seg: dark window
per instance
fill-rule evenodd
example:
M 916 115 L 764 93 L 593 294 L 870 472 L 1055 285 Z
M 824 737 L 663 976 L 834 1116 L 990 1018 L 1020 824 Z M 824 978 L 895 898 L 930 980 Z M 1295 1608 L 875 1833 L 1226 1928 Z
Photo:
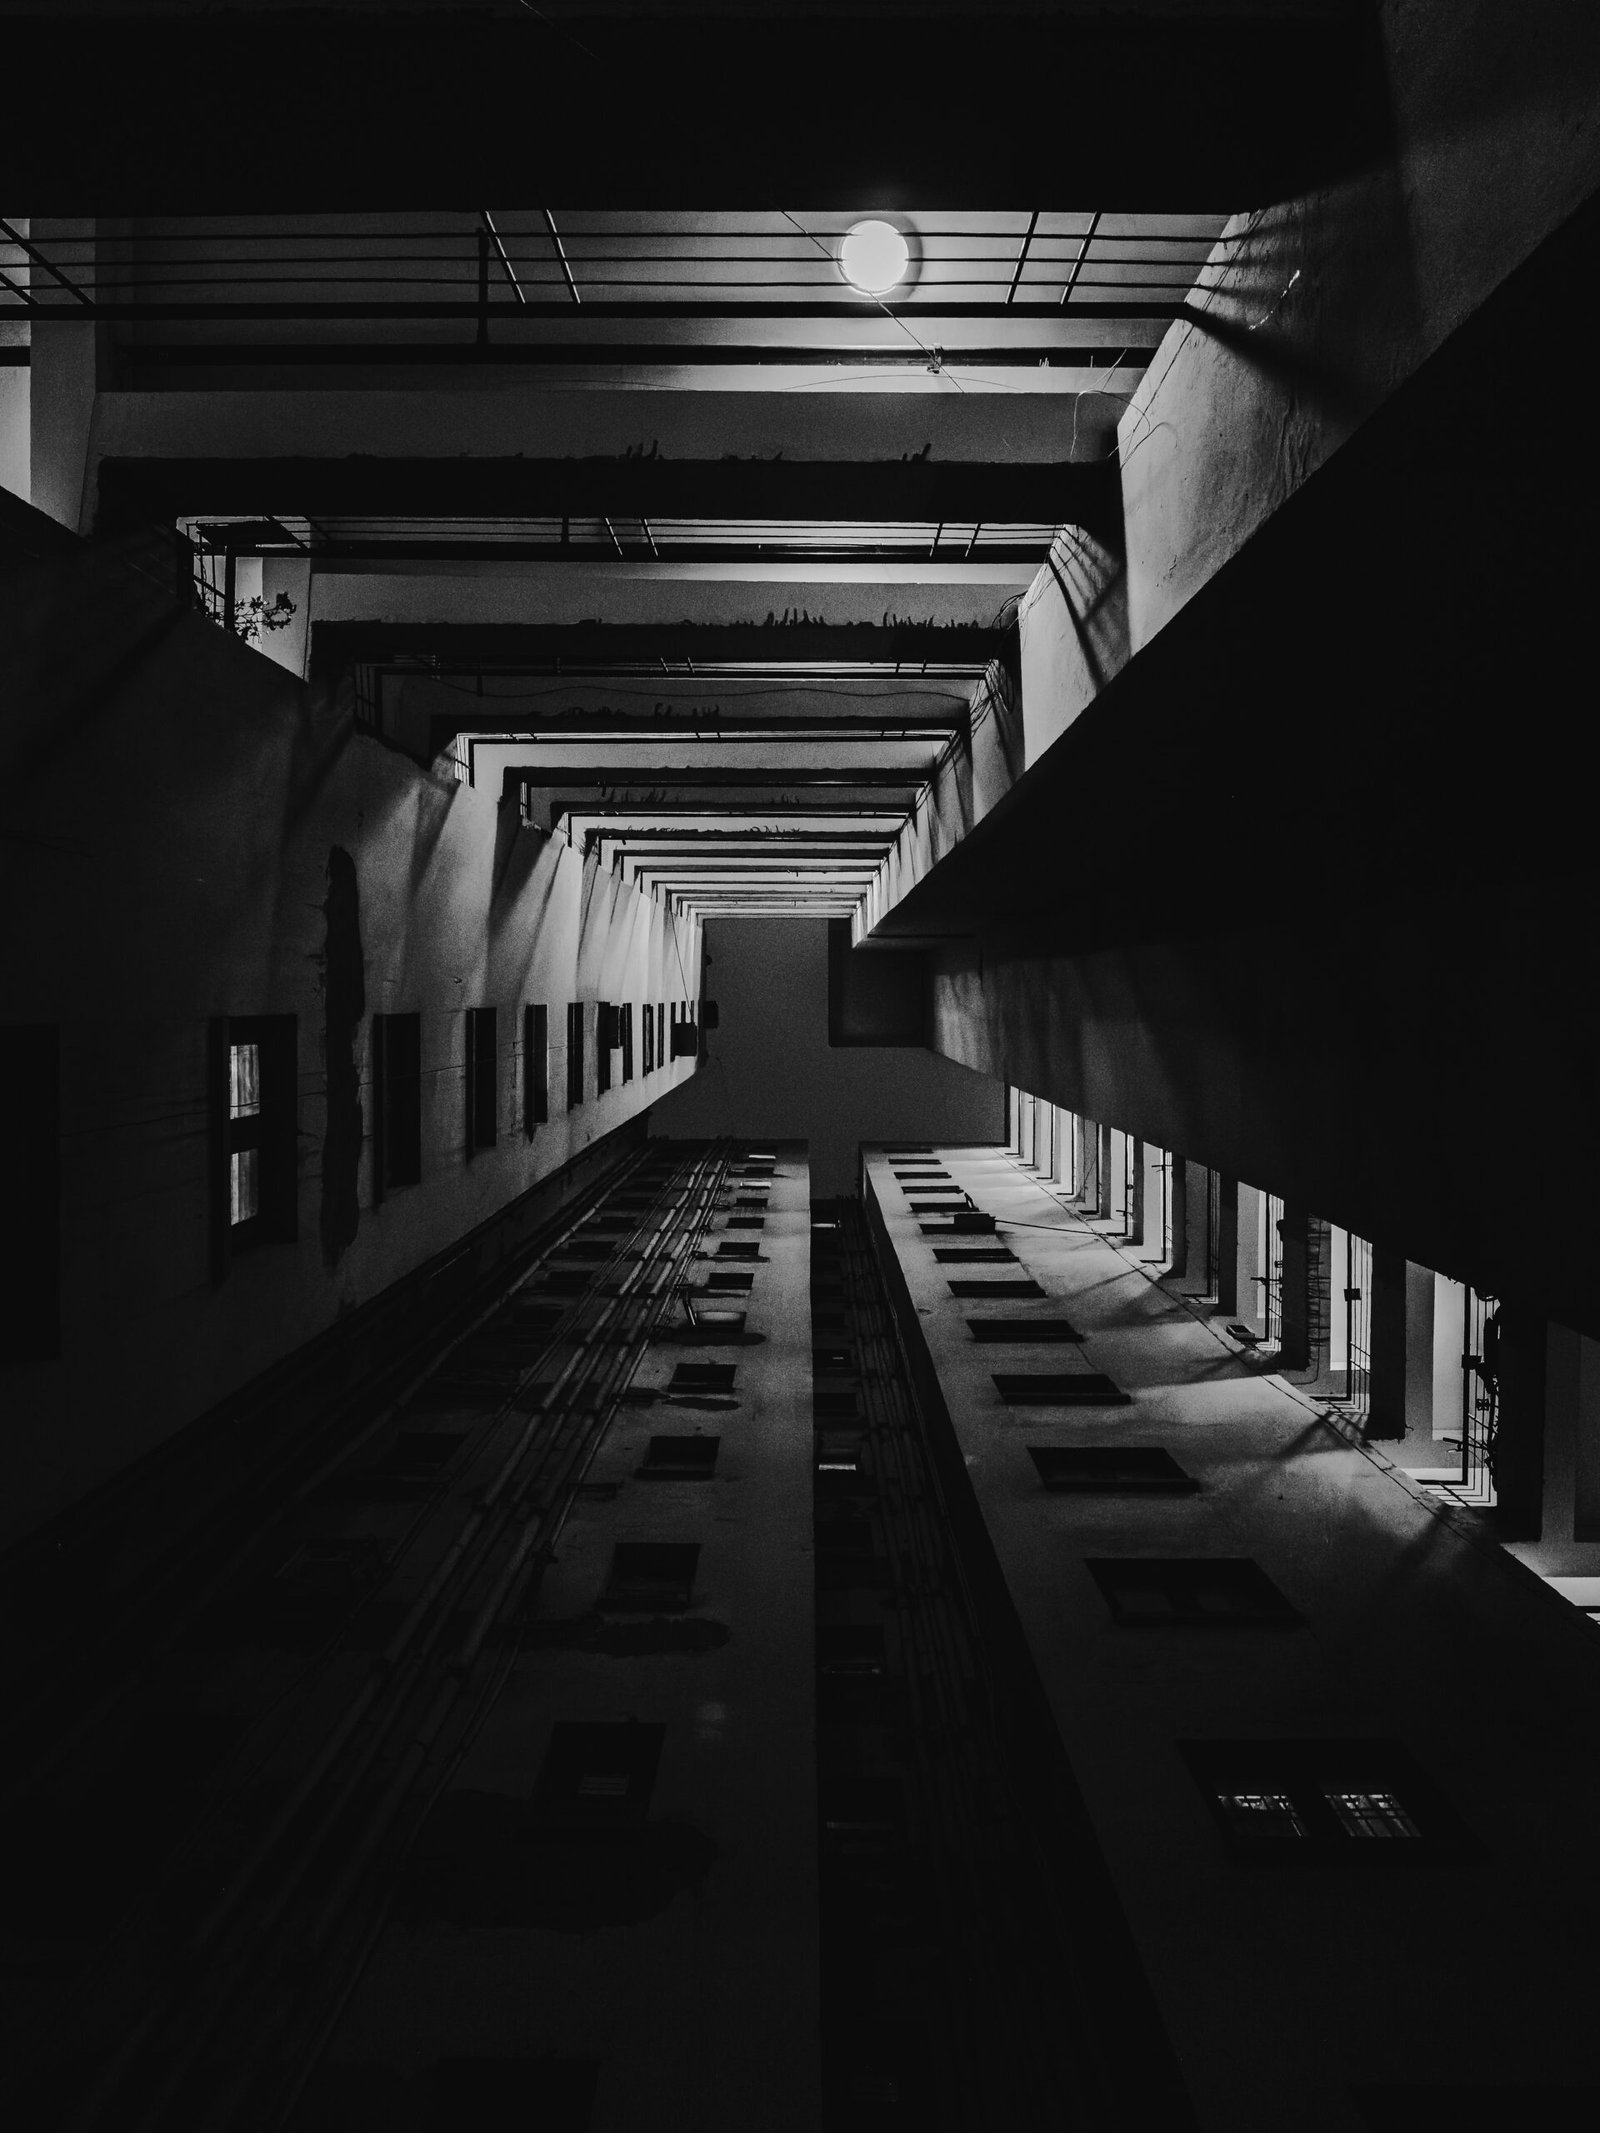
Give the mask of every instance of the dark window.
M 418 1183 L 421 1177 L 421 1099 L 420 1014 L 407 1013 L 372 1016 L 373 1133 L 374 1141 L 373 1185 L 375 1201 L 390 1191 Z
M 530 1139 L 537 1125 L 546 1122 L 549 1116 L 549 1070 L 548 1011 L 544 1004 L 525 1006 L 524 1014 L 524 1131 Z
M 596 1094 L 609 1091 L 612 1081 L 610 1053 L 617 1040 L 617 1009 L 610 1002 L 600 1001 L 597 1008 L 596 1029 Z
M 1466 1836 L 1456 1816 L 1397 1742 L 1368 1740 L 1180 1742 L 1180 1748 L 1231 1849 L 1241 1856 L 1335 1856 L 1351 1862 L 1438 1858 L 1461 1846 Z
M 952 1295 L 963 1300 L 984 1300 L 988 1299 L 1021 1300 L 1042 1298 L 1046 1292 L 1031 1278 L 1001 1279 L 979 1279 L 952 1279 L 948 1284 Z M 935 1257 L 947 1261 L 980 1258 L 984 1255 L 956 1253 L 938 1253 Z
M 1162 1447 L 1056 1447 L 1028 1446 L 1028 1451 L 1045 1488 L 1084 1492 L 1132 1493 L 1145 1492 L 1192 1492 L 1198 1485 Z
M 566 1097 L 568 1111 L 581 1106 L 584 1100 L 584 1072 L 585 1012 L 583 1003 L 571 1003 L 567 1010 Z
M 720 1444 L 719 1436 L 670 1436 L 654 1435 L 650 1438 L 645 1458 L 637 1472 L 652 1478 L 709 1478 L 714 1472 Z
M 0 1363 L 47 1360 L 60 1355 L 60 1107 L 59 1028 L 54 1024 L 10 1026 L 0 1032 L 0 1105 L 11 1130 L 7 1167 L 7 1223 L 17 1246 L 6 1281 L 0 1283 Z
M 624 1083 L 632 1081 L 634 1073 L 633 1027 L 633 1006 L 629 1003 L 619 1008 L 619 1039 L 622 1053 L 621 1078 Z
M 655 1017 L 652 1003 L 645 1002 L 642 1008 L 642 1074 L 647 1076 L 655 1070 Z
M 677 1366 L 672 1375 L 669 1390 L 675 1393 L 714 1392 L 732 1392 L 738 1366 L 729 1364 L 684 1363 Z
M 1025 1319 L 1017 1318 L 969 1319 L 967 1323 L 975 1342 L 987 1344 L 1079 1344 L 1085 1338 L 1064 1319 L 1052 1318 Z
M 696 1543 L 617 1543 L 614 1547 L 610 1574 L 599 1604 L 609 1609 L 680 1611 L 691 1606 L 700 1545 Z
M 1089 1559 L 1085 1565 L 1105 1596 L 1116 1623 L 1129 1626 L 1297 1625 L 1301 1619 L 1256 1563 L 1248 1559 L 1132 1559 Z
M 497 1011 L 493 1006 L 466 1010 L 466 1138 L 469 1151 L 494 1146 L 497 1138 Z
M 213 1225 L 216 1271 L 223 1274 L 234 1252 L 273 1242 L 292 1241 L 296 1233 L 297 1163 L 297 1027 L 294 1015 L 217 1019 L 212 1023 Z
M 727 1260 L 757 1260 L 760 1256 L 759 1245 L 751 1244 L 722 1242 L 717 1245 L 717 1258 Z
M 1042 1406 L 1118 1405 L 1131 1404 L 1129 1396 L 1118 1389 L 1107 1376 L 1097 1373 L 1084 1372 L 1065 1374 L 995 1374 L 993 1379 L 1000 1397 L 1006 1404 Z
M 672 1056 L 695 1057 L 698 1051 L 698 1031 L 692 1018 L 686 1009 L 674 1021 L 671 1038 Z
M 637 1824 L 645 1819 L 666 1729 L 660 1725 L 623 1721 L 612 1723 L 556 1724 L 531 1804 L 538 1816 L 580 1825 Z

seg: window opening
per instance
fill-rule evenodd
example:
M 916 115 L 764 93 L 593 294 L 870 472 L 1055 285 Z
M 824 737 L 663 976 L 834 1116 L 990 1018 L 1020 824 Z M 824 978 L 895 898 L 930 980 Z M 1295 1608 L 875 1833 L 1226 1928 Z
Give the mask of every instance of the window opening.
M 1354 1859 L 1455 1854 L 1467 1836 L 1456 1816 L 1397 1742 L 1377 1740 L 1181 1741 L 1180 1752 L 1215 1812 L 1231 1848 L 1243 1854 L 1267 1852 L 1287 1843 L 1306 1854 Z
M 1392 1792 L 1327 1791 L 1324 1795 L 1341 1827 L 1348 1836 L 1359 1839 L 1418 1839 L 1422 1832 Z
M 625 1084 L 634 1078 L 633 1005 L 627 1002 L 619 1010 L 619 1033 L 622 1056 L 621 1079 Z
M 527 1137 L 532 1139 L 536 1126 L 547 1121 L 549 1116 L 549 1067 L 548 1010 L 544 1004 L 526 1005 L 524 1012 L 524 1130 Z
M 1028 1446 L 1028 1452 L 1044 1488 L 1082 1492 L 1132 1493 L 1143 1492 L 1191 1493 L 1199 1486 L 1163 1447 L 1062 1447 Z
M 498 1057 L 497 1034 L 497 1010 L 493 1007 L 468 1008 L 466 1016 L 466 1134 L 468 1151 L 493 1147 L 497 1139 L 497 1073 Z
M 216 1163 L 214 1253 L 217 1274 L 223 1273 L 234 1251 L 268 1242 L 293 1240 L 296 1224 L 297 1039 L 293 1015 L 247 1018 L 220 1018 L 213 1024 Z
M 655 1019 L 653 1004 L 646 1001 L 642 1008 L 642 1058 L 641 1071 L 643 1076 L 649 1076 L 655 1069 Z
M 618 1011 L 612 1003 L 602 1000 L 597 1005 L 595 1053 L 595 1083 L 597 1095 L 609 1091 L 612 1084 L 611 1052 L 618 1040 L 617 1025 Z
M 583 1003 L 570 1003 L 567 1010 L 566 1078 L 566 1103 L 569 1111 L 581 1106 L 584 1100 L 584 1069 L 585 1015 Z
M 418 1183 L 421 1177 L 421 1104 L 420 1015 L 415 1012 L 372 1016 L 373 1123 L 374 1153 L 373 1173 L 374 1199 L 380 1201 L 386 1192 Z
M 1276 1792 L 1246 1792 L 1242 1793 L 1220 1793 L 1216 1796 L 1226 1819 L 1236 1832 L 1248 1842 L 1305 1839 L 1309 1833 L 1290 1796 Z

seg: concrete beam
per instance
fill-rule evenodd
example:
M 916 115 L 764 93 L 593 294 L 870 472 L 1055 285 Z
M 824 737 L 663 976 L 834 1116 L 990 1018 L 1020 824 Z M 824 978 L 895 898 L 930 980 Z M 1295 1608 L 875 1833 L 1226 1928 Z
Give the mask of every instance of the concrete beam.
M 99 457 L 95 523 L 108 532 L 145 520 L 210 515 L 431 518 L 436 517 L 793 520 L 987 525 L 1075 523 L 1100 532 L 1114 530 L 1120 501 L 1115 468 L 1110 461 L 896 458 L 847 459 L 840 453 L 804 460 L 781 456 L 781 432 L 770 433 L 761 457 L 684 460 L 661 457 L 441 457 L 435 456 Z M 721 414 L 730 403 L 716 395 L 696 400 Z M 1010 402 L 986 397 L 971 404 L 1010 410 Z M 950 404 L 917 400 L 916 408 Z

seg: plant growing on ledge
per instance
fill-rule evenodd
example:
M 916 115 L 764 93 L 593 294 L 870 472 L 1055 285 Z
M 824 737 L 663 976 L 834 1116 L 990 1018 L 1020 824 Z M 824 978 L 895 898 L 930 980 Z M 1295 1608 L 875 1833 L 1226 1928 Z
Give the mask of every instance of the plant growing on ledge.
M 236 632 L 246 643 L 256 643 L 264 634 L 286 628 L 296 612 L 296 605 L 287 592 L 280 590 L 270 607 L 262 596 L 254 596 L 237 608 L 232 622 Z

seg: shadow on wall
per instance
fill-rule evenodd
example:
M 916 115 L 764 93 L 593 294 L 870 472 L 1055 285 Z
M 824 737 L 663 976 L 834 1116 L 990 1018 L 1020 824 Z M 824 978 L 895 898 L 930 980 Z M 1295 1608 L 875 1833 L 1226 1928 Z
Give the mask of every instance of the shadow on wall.
M 655 1106 L 651 1131 L 662 1135 L 806 1138 L 810 1145 L 812 1194 L 827 1197 L 855 1191 L 860 1142 L 896 1137 L 998 1143 L 1005 1135 L 1004 1084 L 921 1048 L 860 1046 L 836 1050 L 829 1045 L 829 945 L 828 920 L 727 920 L 706 925 L 707 995 L 719 1002 L 720 1022 L 698 1074 Z

